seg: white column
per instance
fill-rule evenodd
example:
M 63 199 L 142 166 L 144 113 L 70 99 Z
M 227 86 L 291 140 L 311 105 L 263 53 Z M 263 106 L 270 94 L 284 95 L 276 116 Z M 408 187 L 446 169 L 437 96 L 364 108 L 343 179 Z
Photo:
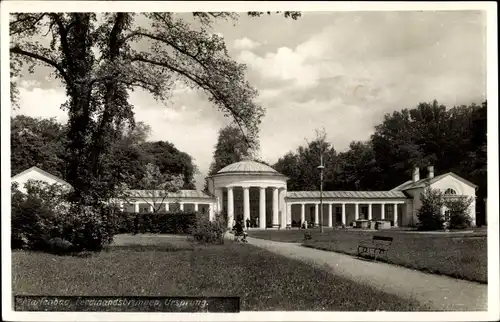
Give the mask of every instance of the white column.
M 373 204 L 369 203 L 368 208 L 368 220 L 372 220 L 372 205 Z
M 319 225 L 319 204 L 315 204 L 315 218 L 314 223 L 315 221 L 315 226 Z
M 194 211 L 197 212 L 198 212 L 199 207 L 198 203 L 194 203 Z
M 215 204 L 211 203 L 209 205 L 209 221 L 213 221 L 215 216 L 214 209 Z
M 264 187 L 260 187 L 259 209 L 259 228 L 263 228 L 262 229 L 266 228 L 266 188 Z
M 330 204 L 328 204 L 328 227 L 333 227 L 333 212 L 332 210 L 333 206 L 330 202 Z
M 243 187 L 243 208 L 244 206 L 243 213 L 243 217 L 244 225 L 246 228 L 246 223 L 247 219 L 250 219 L 250 204 L 249 191 L 249 187 Z
M 228 197 L 227 204 L 227 216 L 228 220 L 227 224 L 229 228 L 232 228 L 233 227 L 234 215 L 234 206 L 233 189 L 232 187 L 228 187 L 227 192 L 227 199 Z
M 302 203 L 301 206 L 301 226 L 305 221 L 305 203 Z
M 134 211 L 135 213 L 139 213 L 139 204 L 140 203 L 136 202 L 134 204 Z
M 215 188 L 216 203 L 217 207 L 216 207 L 218 212 L 221 213 L 223 212 L 223 189 L 221 188 L 217 188 L 216 190 Z
M 168 201 L 165 203 L 165 210 L 167 213 L 170 209 L 169 210 L 169 205 L 170 205 Z
M 398 204 L 396 203 L 394 203 L 394 226 L 397 227 L 398 225 Z
M 474 227 L 476 226 L 476 202 L 475 200 L 471 203 L 470 210 L 470 216 L 472 220 L 471 221 L 471 226 Z
M 356 202 L 355 205 L 355 219 L 358 220 L 359 218 L 359 203 Z
M 346 221 L 346 214 L 345 203 L 342 203 L 342 224 L 346 225 L 347 224 Z
M 286 202 L 287 207 L 286 208 L 286 226 L 291 228 L 292 218 L 292 209 L 291 211 L 292 204 L 290 202 Z
M 286 228 L 287 218 L 288 214 L 287 213 L 287 209 L 285 201 L 286 191 L 285 189 L 280 189 L 279 192 L 279 203 L 281 212 L 280 225 L 281 228 L 284 229 Z
M 381 206 L 381 220 L 385 220 L 385 203 L 382 203 Z
M 279 211 L 279 192 L 277 187 L 273 187 L 273 203 L 272 207 L 273 211 L 272 218 L 272 226 L 273 228 L 277 228 L 279 225 L 279 217 L 278 219 Z
M 184 203 L 179 203 L 180 211 L 184 211 Z

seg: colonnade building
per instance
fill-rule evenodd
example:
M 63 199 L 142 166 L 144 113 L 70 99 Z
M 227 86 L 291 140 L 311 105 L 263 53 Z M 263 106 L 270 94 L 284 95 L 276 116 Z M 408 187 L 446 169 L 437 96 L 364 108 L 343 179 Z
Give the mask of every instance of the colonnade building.
M 420 169 L 415 168 L 411 179 L 388 191 L 323 191 L 322 197 L 319 191 L 287 191 L 287 177 L 265 164 L 251 160 L 244 160 L 227 166 L 214 175 L 206 178 L 209 191 L 183 190 L 158 198 L 160 191 L 142 190 L 131 190 L 129 195 L 133 197 L 126 200 L 116 200 L 123 211 L 131 212 L 184 211 L 193 211 L 206 214 L 210 220 L 214 220 L 216 212 L 226 216 L 229 228 L 238 220 L 250 222 L 253 229 L 280 229 L 301 226 L 306 220 L 309 226 L 322 224 L 327 227 L 348 226 L 358 221 L 378 221 L 386 223 L 388 227 L 411 226 L 417 224 L 417 212 L 421 206 L 420 197 L 426 187 L 441 190 L 446 198 L 461 196 L 474 197 L 477 186 L 451 172 L 434 177 L 434 167 L 427 167 L 427 177 L 420 179 Z M 68 184 L 62 180 L 36 167 L 33 167 L 13 177 L 11 181 L 17 181 L 21 186 L 30 179 L 43 180 L 53 183 Z M 475 200 L 470 208 L 470 216 L 475 225 Z M 444 206 L 442 212 L 446 220 L 448 212 Z M 324 209 L 321 213 L 321 203 Z M 319 220 L 322 212 L 323 218 Z

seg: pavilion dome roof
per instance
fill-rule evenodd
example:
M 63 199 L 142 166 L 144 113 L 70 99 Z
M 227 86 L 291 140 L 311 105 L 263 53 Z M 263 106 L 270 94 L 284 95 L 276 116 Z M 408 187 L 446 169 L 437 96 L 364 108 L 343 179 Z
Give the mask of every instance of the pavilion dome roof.
M 231 164 L 218 171 L 218 174 L 231 173 L 271 173 L 278 174 L 278 172 L 269 166 L 265 164 L 256 161 L 250 160 L 242 160 L 242 161 Z

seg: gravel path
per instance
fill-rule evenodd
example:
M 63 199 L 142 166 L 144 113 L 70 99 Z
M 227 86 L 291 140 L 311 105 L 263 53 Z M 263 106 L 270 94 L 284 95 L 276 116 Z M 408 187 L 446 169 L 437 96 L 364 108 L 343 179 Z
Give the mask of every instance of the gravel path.
M 273 241 L 248 237 L 248 243 L 290 258 L 297 259 L 328 270 L 338 276 L 342 276 L 357 282 L 363 283 L 388 293 L 395 294 L 403 298 L 413 298 L 437 311 L 487 311 L 487 285 L 438 275 L 430 274 L 394 265 L 362 259 L 353 256 L 303 247 L 299 244 Z

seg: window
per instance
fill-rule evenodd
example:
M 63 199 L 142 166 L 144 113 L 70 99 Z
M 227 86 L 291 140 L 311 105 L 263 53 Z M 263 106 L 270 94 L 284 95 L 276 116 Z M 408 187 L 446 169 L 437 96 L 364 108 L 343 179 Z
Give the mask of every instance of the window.
M 444 194 L 447 195 L 455 195 L 457 194 L 455 190 L 450 188 L 446 189 Z
M 450 219 L 451 212 L 450 210 L 446 210 L 444 214 L 444 219 L 447 223 Z

